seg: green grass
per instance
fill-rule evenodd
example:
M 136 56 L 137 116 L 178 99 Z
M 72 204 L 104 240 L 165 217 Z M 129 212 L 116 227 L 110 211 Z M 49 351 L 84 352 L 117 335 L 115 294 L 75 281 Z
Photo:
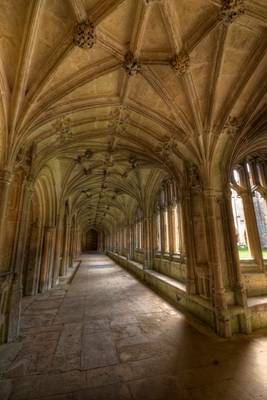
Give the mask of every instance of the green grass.
M 252 258 L 247 247 L 238 247 L 239 254 L 239 258 L 242 260 L 250 259 Z M 267 249 L 265 248 L 263 249 L 262 250 L 263 258 L 266 259 L 267 259 Z

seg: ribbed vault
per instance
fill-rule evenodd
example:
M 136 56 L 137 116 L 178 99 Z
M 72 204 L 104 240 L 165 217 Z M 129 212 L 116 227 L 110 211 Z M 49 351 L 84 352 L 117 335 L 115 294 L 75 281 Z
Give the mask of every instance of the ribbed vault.
M 49 170 L 57 190 L 57 212 L 68 201 L 82 226 L 94 226 L 108 231 L 117 221 L 127 220 L 143 202 L 144 194 L 152 180 L 170 174 L 181 182 L 185 164 L 191 163 L 199 167 L 208 180 L 213 180 L 212 171 L 228 165 L 237 152 L 242 156 L 266 145 L 266 5 L 264 0 L 239 1 L 201 0 L 84 0 L 54 1 L 2 0 L 0 16 L 1 35 L 0 46 L 1 133 L 0 148 L 1 167 L 11 169 L 24 167 L 38 189 L 42 174 Z

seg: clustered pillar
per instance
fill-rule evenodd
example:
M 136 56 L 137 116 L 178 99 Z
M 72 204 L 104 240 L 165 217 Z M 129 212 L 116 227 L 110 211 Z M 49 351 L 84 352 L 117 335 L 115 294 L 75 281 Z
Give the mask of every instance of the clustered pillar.
M 81 230 L 76 217 L 69 206 L 62 205 L 63 212 L 55 213 L 56 209 L 55 205 L 49 203 L 51 198 L 39 200 L 44 192 L 48 193 L 47 182 L 38 180 L 27 171 L 19 169 L 13 172 L 7 171 L 1 171 L 0 176 L 0 295 L 0 342 L 13 341 L 17 339 L 19 333 L 21 300 L 23 295 L 33 295 L 44 292 L 57 285 L 61 276 L 67 276 L 73 267 L 73 262 L 79 255 L 81 251 Z

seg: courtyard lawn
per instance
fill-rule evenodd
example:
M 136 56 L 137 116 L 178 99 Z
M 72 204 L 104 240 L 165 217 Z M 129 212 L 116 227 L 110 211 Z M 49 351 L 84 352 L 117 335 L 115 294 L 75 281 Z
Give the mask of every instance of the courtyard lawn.
M 251 256 L 247 247 L 240 247 L 238 248 L 239 254 L 239 258 L 242 260 L 251 259 Z M 263 258 L 266 259 L 267 259 L 267 249 L 265 248 L 263 249 L 262 250 Z

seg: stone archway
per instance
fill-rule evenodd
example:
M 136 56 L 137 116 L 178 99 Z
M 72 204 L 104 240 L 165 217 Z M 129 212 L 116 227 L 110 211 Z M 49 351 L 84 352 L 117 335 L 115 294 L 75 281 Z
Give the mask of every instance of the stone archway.
M 86 250 L 89 251 L 97 251 L 98 247 L 98 234 L 96 230 L 92 229 L 90 229 L 86 234 Z

